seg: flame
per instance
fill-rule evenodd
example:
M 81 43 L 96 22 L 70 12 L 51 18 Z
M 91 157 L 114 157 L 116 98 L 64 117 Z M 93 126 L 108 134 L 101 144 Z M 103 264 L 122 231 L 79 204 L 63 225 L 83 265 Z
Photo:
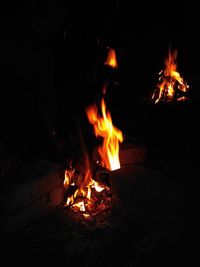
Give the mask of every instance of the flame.
M 76 212 L 80 212 L 85 218 L 89 217 L 91 212 L 96 212 L 97 206 L 98 206 L 100 210 L 104 210 L 108 208 L 108 204 L 104 191 L 109 192 L 109 188 L 105 185 L 100 184 L 92 178 L 92 174 L 90 168 L 88 157 L 86 157 L 86 169 L 84 174 L 76 174 L 76 170 L 72 167 L 72 163 L 69 168 L 65 170 L 64 187 L 68 189 L 72 189 L 72 192 L 68 196 L 64 206 L 69 207 Z M 104 146 L 101 150 L 101 154 L 106 162 L 106 166 L 110 169 L 115 169 L 120 168 L 119 160 L 118 156 L 119 148 L 119 144 L 118 139 L 122 140 L 122 132 L 115 128 L 112 124 L 110 113 L 106 111 L 105 103 L 102 99 L 102 110 L 103 118 L 99 118 L 100 122 L 99 126 L 101 127 L 100 131 L 98 135 L 102 136 L 102 133 L 105 141 Z M 93 112 L 89 115 L 95 116 L 98 120 L 97 113 Z M 99 204 L 96 203 L 100 194 L 101 194 L 100 200 Z M 107 157 L 105 146 L 109 148 Z M 97 108 L 94 104 L 94 110 Z M 108 157 L 111 163 L 109 165 Z M 92 119 L 95 120 L 95 118 Z
M 165 60 L 165 69 L 160 71 L 159 76 L 159 84 L 158 82 L 157 88 L 154 92 L 152 96 L 152 99 L 156 101 L 154 102 L 157 103 L 162 100 L 163 101 L 171 101 L 175 99 L 176 96 L 177 98 L 178 91 L 186 92 L 189 90 L 189 86 L 183 79 L 180 75 L 180 74 L 177 70 L 177 66 L 176 62 L 177 58 L 177 50 L 172 51 L 171 53 L 171 49 L 169 49 L 168 56 Z M 185 97 L 178 97 L 177 101 L 185 100 L 187 98 Z
M 115 127 L 113 126 L 112 121 L 111 115 L 109 111 L 106 111 L 106 107 L 104 99 L 102 99 L 101 102 L 101 110 L 102 116 L 103 117 L 99 116 L 97 106 L 95 105 L 90 106 L 86 111 L 88 118 L 89 122 L 94 126 L 95 135 L 98 136 L 103 137 L 103 146 L 99 147 L 98 151 L 101 157 L 102 163 L 102 165 L 106 168 L 110 170 L 115 170 L 120 168 L 119 153 L 119 142 L 123 142 L 123 136 L 121 131 Z
M 85 161 L 86 165 L 85 169 L 85 173 L 81 175 L 77 175 L 75 169 L 73 169 L 71 165 L 65 172 L 64 187 L 72 191 L 68 190 L 68 195 L 64 206 L 69 207 L 73 210 L 82 214 L 84 218 L 90 217 L 90 214 L 95 215 L 98 213 L 98 210 L 103 211 L 109 208 L 109 194 L 110 190 L 108 186 L 99 183 L 93 179 L 91 170 L 90 169 L 89 159 L 86 151 L 84 149 Z M 90 123 L 93 124 L 96 136 L 100 136 L 103 137 L 103 145 L 98 150 L 101 157 L 102 162 L 101 162 L 103 166 L 110 170 L 120 169 L 119 152 L 119 142 L 123 141 L 122 131 L 113 126 L 111 117 L 110 113 L 106 111 L 106 107 L 104 99 L 102 99 L 101 104 L 101 110 L 102 116 L 99 116 L 98 113 L 97 106 L 95 105 L 90 106 L 86 111 L 88 118 Z M 114 68 L 118 67 L 116 56 L 114 49 L 109 48 L 107 58 L 104 64 Z M 106 94 L 107 85 L 105 85 L 103 89 L 103 94 Z
M 70 170 L 72 169 L 68 170 L 65 170 L 65 175 L 64 184 L 64 188 L 68 188 L 69 185 L 72 177 L 74 173 L 75 170 Z
M 72 183 L 72 178 L 74 174 L 75 170 L 72 166 L 72 161 L 70 161 L 69 164 L 69 169 L 66 169 L 65 172 L 65 176 L 63 184 L 65 189 L 67 189 L 69 185 L 74 185 L 73 181 Z
M 116 54 L 114 49 L 110 48 L 108 48 L 108 54 L 106 60 L 105 59 L 104 65 L 110 66 L 112 68 L 117 68 L 118 66 Z
M 104 189 L 106 189 L 106 186 L 101 185 L 96 181 L 92 179 L 91 171 L 88 169 L 85 174 L 80 185 L 78 179 L 74 181 L 71 185 L 75 186 L 73 187 L 78 187 L 72 195 L 68 196 L 68 197 L 64 206 L 66 207 L 70 207 L 76 212 L 82 212 L 84 217 L 89 217 L 89 213 L 85 212 L 90 210 L 91 208 L 94 203 L 94 199 L 95 199 L 93 195 L 103 192 Z M 67 169 L 65 173 L 67 173 L 68 175 L 69 171 Z M 64 181 L 64 186 L 66 182 L 67 181 Z

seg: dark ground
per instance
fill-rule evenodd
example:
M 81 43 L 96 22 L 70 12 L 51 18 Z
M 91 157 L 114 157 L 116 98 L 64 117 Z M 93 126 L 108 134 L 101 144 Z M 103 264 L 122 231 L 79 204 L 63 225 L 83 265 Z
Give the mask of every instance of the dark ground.
M 20 165 L 39 157 L 45 158 L 65 165 L 66 160 L 80 151 L 75 121 L 79 121 L 88 150 L 96 143 L 85 115 L 85 107 L 101 97 L 101 86 L 107 74 L 102 66 L 103 58 L 107 46 L 115 47 L 119 61 L 119 68 L 114 74 L 107 91 L 106 102 L 113 118 L 113 122 L 128 137 L 134 138 L 147 146 L 148 152 L 145 166 L 159 171 L 169 177 L 171 183 L 180 186 L 183 193 L 181 197 L 184 208 L 182 227 L 177 238 L 176 234 L 167 240 L 154 232 L 145 233 L 139 225 L 136 231 L 132 224 L 117 216 L 102 218 L 97 222 L 91 222 L 90 226 L 79 221 L 75 223 L 61 208 L 49 217 L 35 225 L 0 248 L 5 257 L 4 266 L 21 266 L 25 265 L 62 266 L 71 265 L 94 266 L 144 266 L 151 264 L 155 266 L 163 266 L 187 264 L 192 265 L 198 261 L 199 242 L 199 147 L 199 129 L 200 69 L 199 64 L 200 54 L 198 37 L 199 26 L 195 8 L 184 2 L 179 6 L 170 7 L 170 15 L 167 8 L 151 4 L 143 8 L 144 2 L 131 9 L 128 4 L 113 0 L 108 5 L 103 2 L 93 6 L 81 4 L 77 10 L 76 1 L 72 4 L 51 0 L 53 1 L 30 1 L 25 5 L 20 3 L 12 8 L 6 4 L 1 10 L 0 63 L 1 96 L 0 115 L 1 122 L 0 145 L 1 180 L 3 185 L 6 173 L 12 171 Z M 191 87 L 190 100 L 185 103 L 161 104 L 155 105 L 148 101 L 157 81 L 157 74 L 162 67 L 169 45 L 178 49 L 178 68 Z M 96 11 L 90 13 L 90 7 Z
M 144 177 L 147 183 L 138 178 L 138 185 L 132 199 L 126 200 L 123 210 L 108 212 L 87 220 L 72 213 L 68 212 L 61 206 L 56 209 L 51 215 L 29 226 L 25 229 L 5 242 L 1 244 L 1 258 L 4 262 L 4 266 L 26 266 L 28 261 L 29 266 L 41 265 L 50 266 L 64 266 L 73 264 L 73 266 L 108 266 L 112 265 L 119 266 L 145 266 L 149 264 L 156 266 L 172 266 L 185 264 L 192 265 L 199 262 L 198 255 L 199 248 L 198 244 L 199 236 L 199 215 L 198 211 L 199 203 L 198 185 L 199 171 L 192 166 L 180 164 L 172 162 L 167 164 L 159 159 L 156 161 L 148 162 L 142 165 L 146 168 L 159 169 L 158 176 L 159 180 L 155 182 L 148 171 Z M 134 192 L 135 183 L 133 183 L 133 190 Z M 126 187 L 125 183 L 122 187 Z M 154 197 L 157 199 L 155 203 Z

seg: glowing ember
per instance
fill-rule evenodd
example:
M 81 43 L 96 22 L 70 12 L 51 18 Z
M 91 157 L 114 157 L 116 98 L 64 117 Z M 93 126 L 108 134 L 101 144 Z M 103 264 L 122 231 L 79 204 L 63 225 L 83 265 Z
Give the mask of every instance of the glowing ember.
M 92 214 L 99 212 L 104 211 L 104 210 L 109 208 L 107 199 L 106 198 L 106 194 L 110 193 L 110 189 L 105 185 L 101 185 L 96 181 L 92 179 L 92 176 L 90 170 L 87 170 L 84 176 L 82 175 L 76 175 L 75 171 L 70 179 L 74 181 L 72 183 L 68 185 L 68 189 L 71 185 L 75 189 L 70 193 L 68 193 L 69 195 L 64 206 L 66 207 L 70 207 L 73 211 L 81 213 L 85 218 L 89 217 L 91 213 Z M 67 170 L 66 173 L 70 173 Z M 66 183 L 66 179 L 64 183 L 65 185 Z M 100 199 L 99 203 L 97 200 L 99 200 Z
M 152 99 L 157 103 L 161 101 L 169 102 L 174 100 L 181 101 L 188 99 L 185 96 L 181 95 L 189 90 L 189 86 L 183 79 L 177 71 L 177 66 L 176 62 L 177 56 L 177 52 L 175 49 L 172 53 L 170 49 L 169 50 L 168 57 L 166 58 L 165 63 L 165 69 L 160 71 L 159 76 L 159 82 L 156 89 L 152 95 Z
M 108 54 L 107 58 L 104 63 L 104 65 L 105 65 L 109 66 L 113 68 L 117 68 L 118 66 L 116 54 L 114 49 L 110 48 L 108 48 Z
M 98 136 L 103 137 L 103 144 L 98 150 L 99 153 L 101 158 L 101 162 L 102 166 L 110 170 L 115 170 L 120 168 L 119 153 L 119 142 L 123 142 L 123 136 L 121 131 L 115 127 L 113 126 L 112 121 L 111 115 L 109 111 L 106 111 L 106 107 L 104 99 L 102 99 L 101 102 L 101 110 L 102 116 L 99 116 L 97 106 L 95 105 L 90 106 L 87 110 L 87 114 L 89 121 L 94 127 L 95 134 L 98 138 Z

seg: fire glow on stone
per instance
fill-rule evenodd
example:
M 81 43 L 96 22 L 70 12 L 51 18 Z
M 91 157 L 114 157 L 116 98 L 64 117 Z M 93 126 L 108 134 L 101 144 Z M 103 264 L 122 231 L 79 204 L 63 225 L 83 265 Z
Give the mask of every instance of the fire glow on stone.
M 177 101 L 182 101 L 187 99 L 183 94 L 189 90 L 189 85 L 185 82 L 184 81 L 180 74 L 177 70 L 177 62 L 176 64 L 177 56 L 177 50 L 171 51 L 171 49 L 169 49 L 168 56 L 165 60 L 165 69 L 160 71 L 159 76 L 159 82 L 157 85 L 157 87 L 152 96 L 152 98 L 155 104 L 159 102 L 159 101 L 168 102 L 176 100 Z

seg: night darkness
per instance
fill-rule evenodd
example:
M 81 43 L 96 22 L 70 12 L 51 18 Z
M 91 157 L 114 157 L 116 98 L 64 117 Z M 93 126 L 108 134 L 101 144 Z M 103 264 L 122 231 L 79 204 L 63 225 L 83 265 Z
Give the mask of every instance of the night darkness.
M 157 73 L 161 70 L 170 45 L 178 51 L 178 68 L 191 85 L 198 85 L 198 60 L 199 56 L 197 26 L 191 23 L 191 19 L 186 11 L 188 7 L 184 3 L 180 6 L 173 4 L 173 7 L 165 7 L 154 4 L 138 3 L 134 5 L 117 1 L 91 3 L 78 3 L 68 3 L 64 1 L 38 2 L 29 1 L 26 5 L 16 5 L 12 8 L 8 7 L 1 8 L 1 102 L 1 139 L 5 150 L 14 157 L 22 159 L 45 152 L 52 144 L 51 135 L 55 131 L 57 137 L 67 139 L 69 132 L 73 131 L 73 121 L 76 116 L 82 116 L 88 104 L 92 103 L 101 96 L 102 84 L 108 75 L 102 69 L 107 47 L 113 47 L 117 53 L 119 64 L 119 68 L 107 92 L 108 104 L 113 113 L 128 119 L 135 119 L 139 104 L 151 95 L 157 81 Z M 197 99 L 198 93 L 195 87 L 192 91 Z
M 14 4 L 0 4 L 0 103 L 0 175 L 2 191 L 7 178 L 20 167 L 35 160 L 42 158 L 65 166 L 66 160 L 80 152 L 76 122 L 78 121 L 87 147 L 90 152 L 95 142 L 91 128 L 85 115 L 86 107 L 101 99 L 103 84 L 109 79 L 106 97 L 107 107 L 110 111 L 115 125 L 121 129 L 124 134 L 144 144 L 148 150 L 147 166 L 174 176 L 177 184 L 184 188 L 185 229 L 180 237 L 175 243 L 173 249 L 165 244 L 155 249 L 147 259 L 154 265 L 156 254 L 167 257 L 162 248 L 170 250 L 167 263 L 171 263 L 170 257 L 175 257 L 176 264 L 186 262 L 190 264 L 197 256 L 198 248 L 195 244 L 199 236 L 198 224 L 199 220 L 198 208 L 199 196 L 198 166 L 199 160 L 198 155 L 200 147 L 198 121 L 200 94 L 200 45 L 199 36 L 200 30 L 198 9 L 187 1 L 178 4 L 170 2 L 156 3 L 140 1 L 123 1 L 119 0 L 84 2 L 59 0 L 43 1 L 28 0 L 25 5 L 20 1 Z M 189 102 L 155 105 L 149 101 L 158 79 L 158 73 L 162 68 L 170 46 L 178 51 L 177 63 L 178 69 L 191 88 Z M 106 70 L 103 64 L 108 47 L 115 48 L 120 68 L 115 71 Z M 130 264 L 125 266 L 138 266 L 143 262 Z M 12 262 L 11 266 L 18 266 L 16 262 Z

